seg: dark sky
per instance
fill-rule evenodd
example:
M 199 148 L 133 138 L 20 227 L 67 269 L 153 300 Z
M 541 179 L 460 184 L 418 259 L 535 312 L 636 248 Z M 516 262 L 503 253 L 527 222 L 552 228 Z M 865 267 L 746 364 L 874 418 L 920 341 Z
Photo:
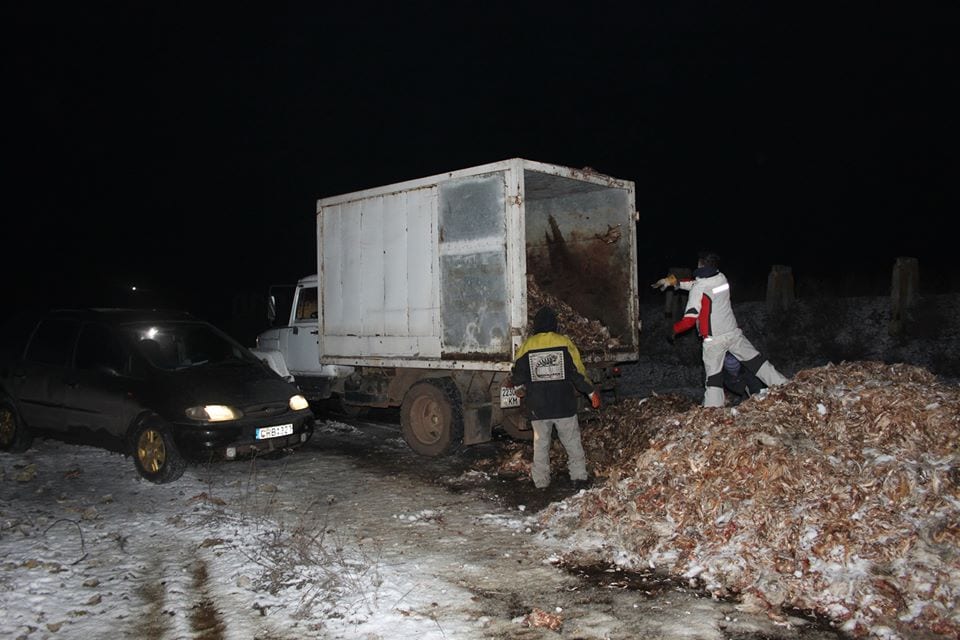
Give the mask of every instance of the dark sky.
M 594 3 L 440 3 L 445 9 L 422 3 L 262 3 L 262 8 L 165 2 L 147 3 L 22 3 L 5 9 L 6 152 L 10 189 L 4 238 L 21 252 L 6 262 L 18 300 L 106 300 L 105 291 L 132 283 L 168 294 L 186 306 L 217 305 L 244 289 L 255 290 L 314 271 L 314 211 L 317 198 L 514 157 L 584 167 L 637 182 L 641 284 L 670 266 L 690 265 L 699 247 L 716 247 L 730 276 L 764 283 L 770 264 L 789 264 L 799 278 L 878 278 L 886 283 L 896 256 L 919 257 L 925 285 L 956 275 L 953 225 L 960 205 L 960 11 L 955 3 L 746 3 L 732 2 Z

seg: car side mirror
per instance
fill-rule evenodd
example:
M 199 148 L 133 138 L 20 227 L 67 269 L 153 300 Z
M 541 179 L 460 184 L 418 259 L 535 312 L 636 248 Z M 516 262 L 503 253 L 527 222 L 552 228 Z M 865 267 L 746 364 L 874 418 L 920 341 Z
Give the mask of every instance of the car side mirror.
M 269 323 L 271 324 L 275 321 L 277 313 L 276 308 L 276 301 L 274 295 L 269 295 L 267 302 L 267 318 Z

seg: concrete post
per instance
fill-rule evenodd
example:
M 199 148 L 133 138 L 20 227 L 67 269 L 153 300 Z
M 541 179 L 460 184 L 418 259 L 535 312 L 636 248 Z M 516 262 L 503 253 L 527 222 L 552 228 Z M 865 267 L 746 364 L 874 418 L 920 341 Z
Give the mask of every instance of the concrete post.
M 773 265 L 768 276 L 766 298 L 767 312 L 773 314 L 785 311 L 792 307 L 795 300 L 794 280 L 791 267 L 786 265 Z
M 906 329 L 910 319 L 912 310 L 919 298 L 919 264 L 918 259 L 910 257 L 897 257 L 893 270 L 891 292 L 891 318 L 889 326 L 889 334 L 894 335 L 902 334 Z

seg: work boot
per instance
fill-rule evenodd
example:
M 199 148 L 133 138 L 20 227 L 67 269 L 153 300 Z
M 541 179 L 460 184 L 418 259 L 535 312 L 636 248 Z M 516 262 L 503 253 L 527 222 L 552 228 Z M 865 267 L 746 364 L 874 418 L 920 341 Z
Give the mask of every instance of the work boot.
M 574 480 L 572 483 L 574 491 L 577 492 L 587 489 L 592 485 L 592 479 L 588 478 L 586 479 Z

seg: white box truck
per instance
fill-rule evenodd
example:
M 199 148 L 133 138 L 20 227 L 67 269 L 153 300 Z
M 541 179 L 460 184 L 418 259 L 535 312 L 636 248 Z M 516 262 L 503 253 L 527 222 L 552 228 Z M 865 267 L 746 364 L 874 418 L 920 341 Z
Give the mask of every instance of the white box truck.
M 445 455 L 465 445 L 488 441 L 497 425 L 516 438 L 529 439 L 532 433 L 515 396 L 501 383 L 508 378 L 514 354 L 526 336 L 532 298 L 555 301 L 608 332 L 598 349 L 578 344 L 592 380 L 608 390 L 615 382 L 613 375 L 620 363 L 636 360 L 639 334 L 635 192 L 634 183 L 597 173 L 517 158 L 319 200 L 317 207 L 317 273 L 300 279 L 294 290 L 289 319 L 258 336 L 256 351 L 279 372 L 292 377 L 311 401 L 336 396 L 347 407 L 399 407 L 403 436 L 414 451 L 427 456 Z M 574 333 L 561 322 L 560 332 Z

